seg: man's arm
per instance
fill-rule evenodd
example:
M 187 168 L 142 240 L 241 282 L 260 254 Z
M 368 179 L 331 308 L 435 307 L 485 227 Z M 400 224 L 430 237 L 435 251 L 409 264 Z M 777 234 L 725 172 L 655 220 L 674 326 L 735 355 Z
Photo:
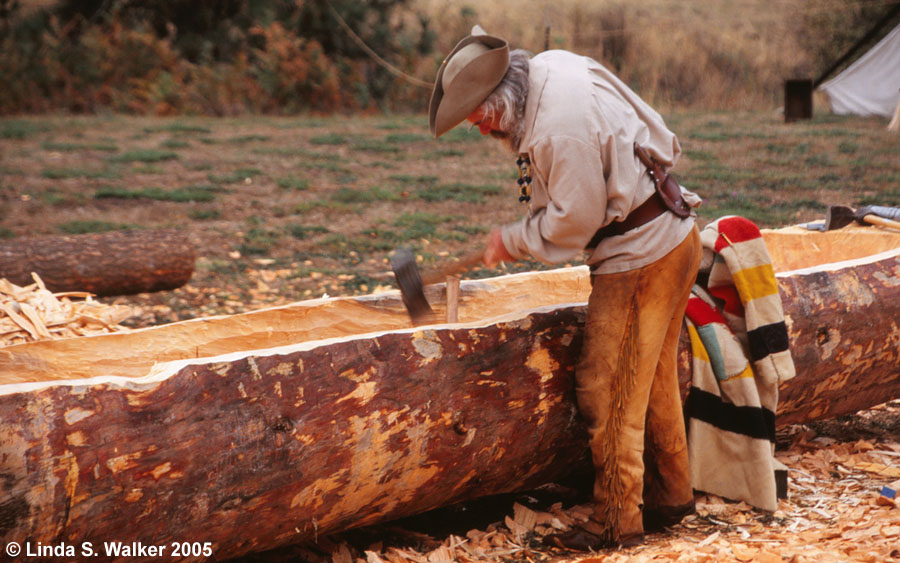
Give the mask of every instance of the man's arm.
M 603 224 L 607 209 L 607 193 L 606 174 L 603 166 L 605 155 L 589 144 L 571 137 L 559 136 L 544 140 L 535 146 L 533 158 L 534 172 L 540 176 L 548 192 L 549 201 L 530 216 L 501 229 L 503 245 L 511 256 L 521 258 L 530 255 L 542 262 L 550 264 L 568 260 L 580 254 L 597 229 Z M 611 162 L 614 168 L 618 167 L 614 147 L 604 147 L 604 152 L 611 152 Z

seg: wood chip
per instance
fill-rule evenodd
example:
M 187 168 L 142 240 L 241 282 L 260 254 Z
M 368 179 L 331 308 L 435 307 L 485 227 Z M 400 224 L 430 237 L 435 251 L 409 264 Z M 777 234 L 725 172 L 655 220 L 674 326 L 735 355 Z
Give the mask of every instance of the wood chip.
M 91 294 L 83 292 L 67 292 L 55 294 L 49 291 L 37 274 L 31 274 L 36 282 L 24 287 L 15 285 L 6 279 L 0 279 L 0 347 L 35 341 L 123 331 L 129 330 L 119 324 L 134 313 L 130 306 L 108 305 L 94 301 Z
M 538 517 L 536 512 L 518 503 L 514 503 L 513 507 L 514 513 L 514 519 L 517 524 L 521 526 L 527 531 L 532 531 L 537 523 Z

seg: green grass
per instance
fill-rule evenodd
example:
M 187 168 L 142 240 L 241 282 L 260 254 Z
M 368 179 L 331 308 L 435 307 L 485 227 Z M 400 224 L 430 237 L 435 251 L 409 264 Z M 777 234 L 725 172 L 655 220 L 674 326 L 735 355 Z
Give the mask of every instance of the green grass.
M 225 184 L 243 182 L 263 174 L 262 170 L 255 168 L 242 168 L 222 175 L 210 174 L 207 177 L 209 181 L 218 184 Z
M 50 126 L 44 123 L 20 120 L 5 121 L 0 121 L 0 139 L 7 139 L 24 140 L 38 133 L 42 133 L 50 130 Z
M 425 158 L 430 159 L 444 158 L 459 157 L 465 156 L 465 151 L 458 149 L 454 149 L 440 149 L 432 151 L 425 153 Z
M 245 255 L 258 256 L 268 254 L 277 243 L 281 237 L 281 233 L 277 230 L 258 227 L 253 227 L 246 232 L 243 238 L 244 243 L 239 246 L 239 251 Z
M 502 191 L 501 187 L 496 185 L 478 185 L 462 183 L 451 183 L 449 184 L 442 184 L 425 188 L 420 188 L 417 192 L 417 197 L 425 201 L 430 202 L 453 200 L 455 201 L 473 203 L 483 203 L 487 197 L 500 194 Z
M 0 227 L 0 239 L 10 239 L 15 238 L 15 233 L 11 230 L 7 228 L 3 227 Z
M 482 225 L 455 224 L 451 226 L 452 230 L 463 234 L 469 236 L 474 236 L 489 232 L 490 229 Z
M 704 162 L 718 162 L 719 158 L 716 154 L 711 151 L 703 150 L 685 150 L 683 155 L 693 161 Z
M 900 207 L 900 186 L 892 188 L 879 190 L 877 194 L 860 196 L 854 202 L 855 206 L 876 205 L 895 207 Z
M 814 167 L 818 166 L 825 167 L 830 167 L 835 165 L 831 159 L 827 154 L 814 154 L 809 156 L 805 159 L 805 163 L 807 166 Z
M 426 135 L 414 133 L 394 133 L 386 136 L 385 141 L 389 143 L 422 143 L 432 141 L 431 137 Z
M 743 136 L 743 133 L 737 132 L 713 131 L 712 132 L 706 131 L 693 131 L 688 134 L 689 139 L 703 141 L 724 142 L 739 139 Z
M 332 133 L 314 136 L 310 138 L 310 143 L 317 145 L 342 145 L 348 142 L 347 138 L 343 135 Z
M 328 212 L 342 212 L 349 211 L 352 209 L 349 204 L 337 201 L 320 199 L 301 203 L 296 205 L 292 210 L 294 214 L 299 215 L 305 214 L 313 211 L 320 210 Z
M 387 252 L 394 249 L 396 242 L 389 232 L 370 229 L 363 232 L 351 235 L 340 233 L 333 233 L 324 238 L 317 246 L 321 251 L 343 260 L 352 251 L 359 253 Z
M 93 151 L 104 152 L 115 152 L 119 150 L 116 145 L 107 143 L 84 143 L 62 142 L 46 141 L 41 144 L 41 148 L 48 151 L 61 152 Z
M 141 228 L 138 225 L 118 223 L 96 220 L 80 220 L 66 222 L 61 224 L 57 227 L 60 232 L 66 234 L 83 234 L 124 230 L 133 230 Z
M 327 228 L 317 225 L 295 224 L 288 226 L 288 231 L 295 239 L 304 240 L 318 235 L 330 232 Z
M 443 224 L 456 223 L 464 217 L 435 214 L 420 211 L 412 212 L 408 212 L 401 215 L 393 222 L 393 226 L 402 228 L 402 238 L 405 240 L 427 238 L 435 237 L 438 233 L 438 227 Z
M 449 131 L 437 139 L 438 142 L 450 143 L 469 142 L 479 142 L 485 139 L 478 129 L 467 124 L 463 124 Z
M 135 162 L 146 163 L 153 163 L 177 159 L 179 155 L 172 151 L 153 149 L 134 149 L 107 159 L 111 162 L 118 163 L 131 163 Z
M 303 191 L 309 189 L 309 181 L 303 178 L 289 177 L 276 179 L 276 185 L 281 188 L 286 190 Z
M 427 175 L 420 175 L 416 176 L 408 174 L 395 174 L 389 176 L 389 179 L 405 184 L 434 184 L 439 180 L 439 176 Z
M 235 144 L 243 144 L 251 142 L 262 142 L 270 140 L 271 136 L 267 135 L 251 134 L 228 138 L 227 142 Z
M 46 168 L 42 170 L 41 176 L 45 178 L 57 180 L 75 178 L 102 179 L 117 179 L 121 177 L 121 173 L 117 171 L 108 169 L 96 170 L 97 169 L 74 168 L 62 167 L 64 168 Z
M 147 127 L 142 130 L 146 133 L 166 132 L 171 133 L 199 133 L 208 134 L 213 131 L 208 127 L 196 125 L 192 125 L 181 123 L 173 123 L 159 126 Z
M 187 141 L 175 139 L 168 139 L 161 142 L 160 146 L 167 149 L 177 149 L 188 148 L 191 144 Z
M 838 152 L 845 154 L 854 154 L 858 152 L 860 147 L 858 143 L 849 141 L 841 141 L 838 145 Z
M 196 209 L 188 212 L 188 217 L 193 220 L 203 221 L 210 220 L 220 219 L 222 215 L 220 211 L 216 209 Z
M 137 189 L 114 187 L 106 187 L 98 188 L 94 194 L 94 198 L 99 199 L 145 199 L 161 201 L 184 202 L 208 202 L 213 201 L 219 188 L 215 186 L 201 185 L 197 185 L 168 190 L 157 187 L 148 187 Z
M 330 195 L 330 200 L 348 204 L 353 203 L 369 203 L 379 201 L 395 201 L 400 198 L 399 194 L 395 191 L 384 189 L 376 186 L 368 189 L 357 189 L 346 187 L 341 187 Z
M 315 170 L 323 170 L 343 174 L 351 173 L 349 169 L 335 162 L 328 161 L 330 162 L 320 162 L 304 163 L 299 168 Z
M 356 142 L 351 145 L 351 149 L 357 151 L 361 151 L 381 153 L 398 153 L 402 150 L 400 147 L 390 144 L 386 144 L 384 141 L 365 139 Z
M 69 201 L 63 193 L 60 193 L 56 187 L 51 187 L 37 196 L 45 203 L 52 206 L 60 206 L 69 203 Z

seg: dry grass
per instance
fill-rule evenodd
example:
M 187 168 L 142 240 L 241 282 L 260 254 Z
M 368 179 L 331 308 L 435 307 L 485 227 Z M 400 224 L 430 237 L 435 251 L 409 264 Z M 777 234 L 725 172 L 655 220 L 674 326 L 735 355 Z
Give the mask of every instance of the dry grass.
M 719 108 L 740 109 L 778 107 L 785 78 L 813 77 L 823 69 L 814 45 L 829 41 L 826 30 L 809 28 L 821 24 L 822 14 L 839 16 L 859 11 L 858 2 L 840 4 L 830 0 L 722 0 L 694 1 L 650 0 L 639 2 L 620 0 L 501 0 L 481 4 L 466 0 L 417 0 L 417 4 L 439 22 L 438 51 L 444 53 L 477 22 L 489 32 L 510 39 L 512 45 L 538 53 L 548 47 L 568 49 L 601 60 L 613 67 L 648 100 L 670 107 Z M 843 44 L 835 43 L 834 50 L 840 52 Z M 545 34 L 549 25 L 549 42 Z

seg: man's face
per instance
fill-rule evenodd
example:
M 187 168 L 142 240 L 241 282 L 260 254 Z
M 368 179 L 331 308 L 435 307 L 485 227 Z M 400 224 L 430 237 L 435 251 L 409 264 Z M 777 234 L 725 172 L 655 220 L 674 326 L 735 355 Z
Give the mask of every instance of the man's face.
M 478 127 L 482 135 L 490 135 L 494 138 L 503 142 L 513 153 L 517 153 L 518 145 L 517 140 L 512 138 L 509 132 L 502 130 L 500 124 L 502 116 L 496 114 L 487 119 L 483 111 L 480 106 L 465 119 Z
M 481 107 L 479 107 L 466 118 L 471 124 L 478 126 L 481 133 L 483 135 L 493 134 L 494 132 L 503 133 L 500 127 L 500 115 L 493 115 L 490 120 L 486 118 Z

